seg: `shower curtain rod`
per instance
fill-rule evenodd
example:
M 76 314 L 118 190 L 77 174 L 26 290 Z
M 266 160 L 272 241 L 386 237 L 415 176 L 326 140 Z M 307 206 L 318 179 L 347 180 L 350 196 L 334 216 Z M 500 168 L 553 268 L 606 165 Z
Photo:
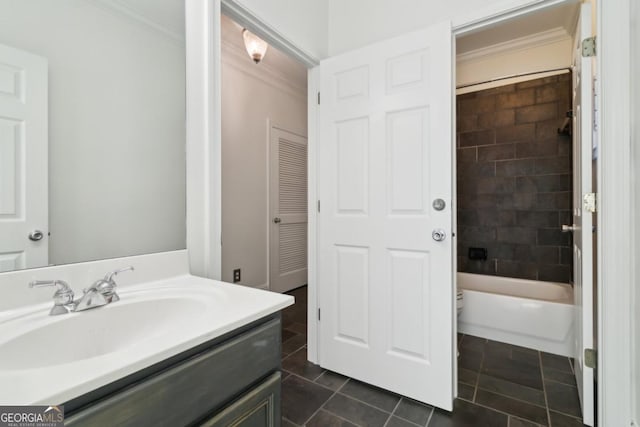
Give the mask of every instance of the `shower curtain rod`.
M 514 74 L 495 78 L 484 81 L 477 82 L 456 86 L 456 89 L 461 89 L 465 88 L 498 81 L 527 76 L 552 72 L 561 71 L 572 71 L 571 67 L 564 67 L 558 68 L 545 70 Z

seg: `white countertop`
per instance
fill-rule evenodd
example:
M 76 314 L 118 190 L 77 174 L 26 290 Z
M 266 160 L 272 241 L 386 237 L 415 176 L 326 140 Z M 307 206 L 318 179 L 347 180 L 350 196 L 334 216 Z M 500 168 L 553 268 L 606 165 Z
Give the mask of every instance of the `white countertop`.
M 87 311 L 53 316 L 48 315 L 51 303 L 33 305 L 0 312 L 0 356 L 0 405 L 44 404 L 48 405 L 61 404 L 264 317 L 293 304 L 294 297 L 187 275 L 182 275 L 119 289 L 120 301 Z

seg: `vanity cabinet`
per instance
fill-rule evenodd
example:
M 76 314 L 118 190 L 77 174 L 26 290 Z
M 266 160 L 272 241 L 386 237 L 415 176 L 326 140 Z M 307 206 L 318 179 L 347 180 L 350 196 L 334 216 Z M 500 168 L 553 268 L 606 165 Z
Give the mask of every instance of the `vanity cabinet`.
M 281 325 L 280 318 L 277 314 L 266 318 L 168 360 L 73 401 L 69 402 L 65 425 L 70 426 L 197 426 L 280 427 L 280 389 Z
M 219 413 L 208 420 L 201 423 L 201 427 L 229 426 L 238 427 L 272 427 L 279 426 L 280 412 L 279 404 L 280 400 L 280 385 L 281 373 L 275 373 L 264 382 L 245 394 Z

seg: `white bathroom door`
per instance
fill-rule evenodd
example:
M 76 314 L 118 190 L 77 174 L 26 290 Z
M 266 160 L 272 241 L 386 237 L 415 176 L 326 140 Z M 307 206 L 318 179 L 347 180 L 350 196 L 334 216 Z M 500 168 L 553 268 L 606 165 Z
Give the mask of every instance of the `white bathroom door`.
M 270 189 L 269 193 L 270 215 L 269 241 L 270 275 L 269 289 L 276 292 L 286 292 L 307 284 L 307 226 L 308 222 L 307 197 L 307 138 L 276 127 L 272 127 L 270 137 Z
M 573 157 L 573 224 L 571 228 L 573 232 L 573 257 L 575 321 L 575 372 L 579 394 L 583 412 L 583 423 L 590 426 L 594 426 L 594 370 L 585 365 L 585 349 L 594 349 L 593 294 L 593 268 L 595 261 L 593 255 L 593 215 L 584 200 L 592 191 L 592 147 L 594 122 L 592 57 L 583 57 L 581 41 L 591 36 L 591 3 L 586 3 L 581 6 L 580 20 L 574 56 L 573 79 L 574 144 Z
M 0 272 L 48 265 L 48 168 L 47 59 L 11 47 L 0 45 Z
M 318 189 L 320 208 L 318 219 L 318 268 L 320 363 L 325 368 L 451 411 L 453 396 L 453 342 L 452 197 L 452 34 L 449 22 L 374 44 L 321 62 L 320 138 L 318 144 Z M 446 206 L 436 211 L 432 206 L 435 199 L 442 199 Z M 443 241 L 434 240 L 432 232 L 441 230 L 445 236 Z

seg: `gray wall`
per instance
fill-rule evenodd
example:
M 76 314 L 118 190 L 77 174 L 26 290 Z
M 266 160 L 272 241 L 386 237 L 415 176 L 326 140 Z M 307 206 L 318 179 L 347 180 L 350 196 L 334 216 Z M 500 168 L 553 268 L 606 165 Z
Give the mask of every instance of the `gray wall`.
M 569 233 L 561 233 L 561 224 L 571 224 L 571 137 L 556 134 L 571 104 L 571 74 L 563 74 L 466 94 L 458 96 L 457 108 L 458 130 L 457 136 L 458 256 L 458 271 L 549 281 L 570 282 L 572 255 Z M 467 256 L 469 247 L 488 248 L 488 261 L 470 261 Z

